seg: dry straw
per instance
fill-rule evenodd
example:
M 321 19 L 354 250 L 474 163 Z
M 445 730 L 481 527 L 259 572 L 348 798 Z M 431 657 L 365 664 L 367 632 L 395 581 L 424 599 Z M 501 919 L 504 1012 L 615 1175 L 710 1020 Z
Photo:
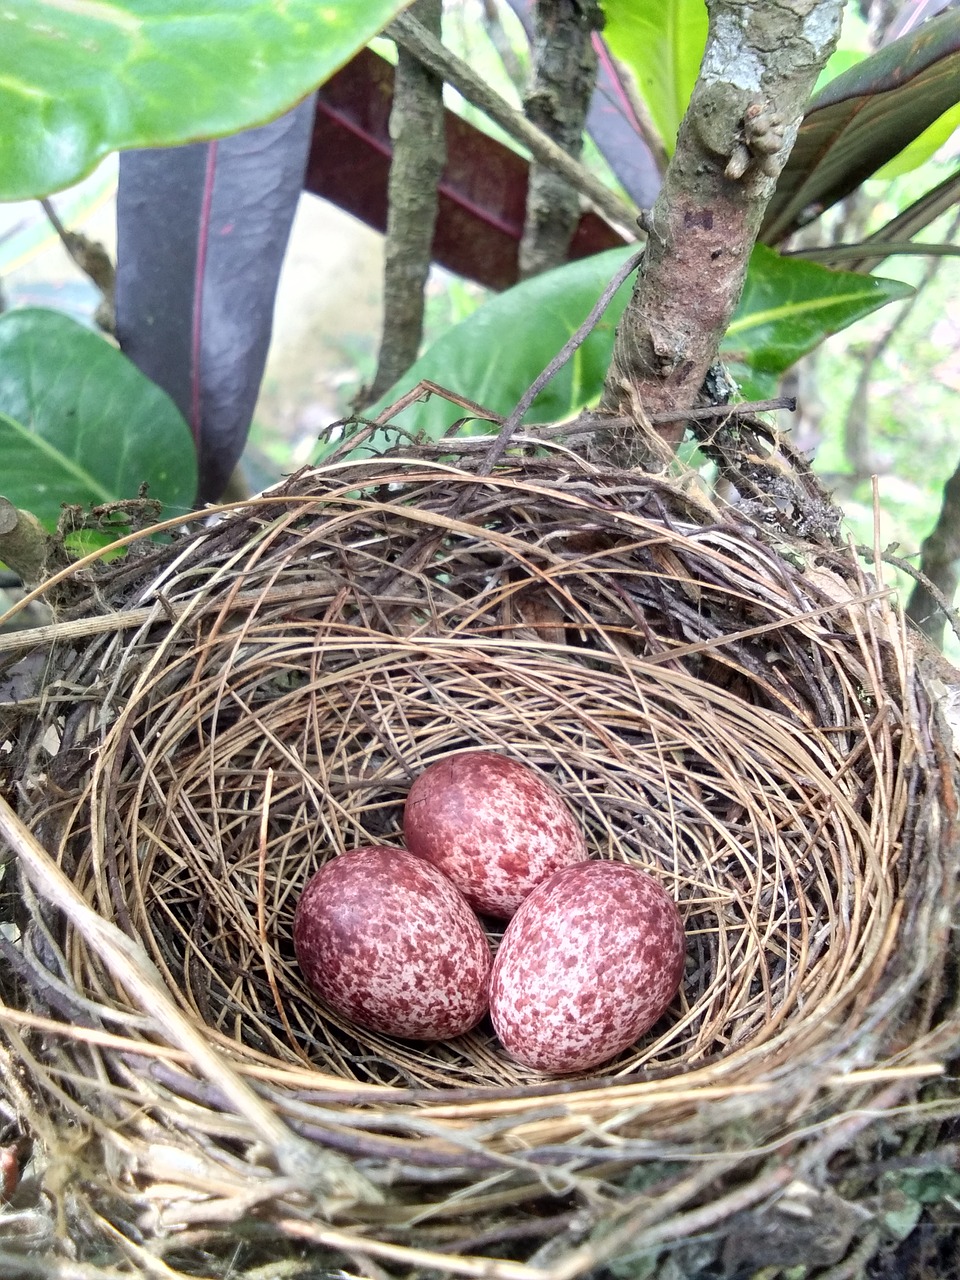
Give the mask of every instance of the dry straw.
M 939 705 L 885 592 L 835 546 L 803 544 L 711 503 L 696 487 L 597 468 L 554 446 L 485 475 L 472 459 L 424 449 L 305 470 L 275 492 L 177 532 L 171 544 L 74 572 L 52 626 L 0 641 L 5 784 L 0 831 L 15 860 L 6 871 L 1 1074 L 9 1120 L 32 1137 L 41 1192 L 30 1208 L 0 1216 L 1 1274 L 266 1276 L 438 1273 L 515 1280 L 566 1280 L 611 1262 L 640 1278 L 668 1255 L 676 1276 L 804 1265 L 804 1275 L 849 1275 L 890 1237 L 883 1176 L 908 1135 L 929 1165 L 956 1105 L 942 1076 L 958 1037 L 951 927 L 956 901 L 956 766 Z M 509 1061 L 486 1026 L 448 1045 L 401 1043 L 345 1025 L 306 989 L 293 958 L 290 926 L 299 887 L 327 857 L 366 842 L 399 840 L 403 797 L 418 771 L 447 752 L 491 747 L 529 763 L 562 789 L 583 823 L 594 857 L 626 860 L 656 874 L 680 903 L 690 948 L 681 994 L 661 1023 L 596 1079 L 543 1079 Z

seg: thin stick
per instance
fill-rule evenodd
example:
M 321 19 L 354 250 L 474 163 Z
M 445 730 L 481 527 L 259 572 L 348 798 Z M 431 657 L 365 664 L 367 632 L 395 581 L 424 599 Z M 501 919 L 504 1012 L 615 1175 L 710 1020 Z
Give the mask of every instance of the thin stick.
M 763 400 L 723 405 L 710 404 L 688 408 L 677 408 L 648 414 L 647 418 L 651 425 L 656 425 L 680 421 L 699 421 L 719 419 L 741 418 L 763 412 L 770 412 L 785 409 L 791 412 L 796 408 L 796 397 L 783 396 Z M 584 411 L 573 420 L 546 427 L 536 426 L 529 430 L 545 438 L 590 436 L 599 427 L 609 427 L 627 419 L 618 419 L 608 414 Z
M 584 321 L 528 389 L 504 423 L 480 469 L 480 475 L 489 474 L 506 449 L 528 410 L 540 392 L 566 363 L 593 330 L 615 294 L 628 277 L 638 268 L 643 258 L 644 251 L 640 250 L 632 255 L 617 271 Z
M 956 636 L 960 641 L 960 613 L 931 579 L 907 560 L 887 550 L 879 554 L 882 561 L 898 569 L 922 587 L 934 600 L 941 610 Z M 858 545 L 853 548 L 857 553 L 865 558 L 875 555 L 875 549 L 862 545 Z

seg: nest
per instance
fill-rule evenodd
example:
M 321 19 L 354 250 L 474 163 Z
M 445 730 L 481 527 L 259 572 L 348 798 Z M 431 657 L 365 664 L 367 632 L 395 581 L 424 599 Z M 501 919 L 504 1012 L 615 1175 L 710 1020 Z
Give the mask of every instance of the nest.
M 405 454 L 305 470 L 274 492 L 177 534 L 170 545 L 72 575 L 83 596 L 34 638 L 5 640 L 9 744 L 4 759 L 24 827 L 8 834 L 26 874 L 7 895 L 4 1083 L 8 1100 L 52 1161 L 44 1186 L 57 1211 L 43 1248 L 67 1231 L 80 1257 L 111 1260 L 117 1274 L 238 1274 L 284 1257 L 282 1275 L 428 1270 L 509 1280 L 566 1279 L 628 1257 L 638 1277 L 668 1250 L 677 1276 L 803 1265 L 808 1275 L 875 1252 L 889 1239 L 882 1176 L 911 1125 L 930 1147 L 957 1107 L 939 1081 L 957 1039 L 955 959 L 948 944 L 956 907 L 956 766 L 939 704 L 886 595 L 847 552 L 793 540 L 713 503 L 695 488 L 593 467 L 561 450 L 501 465 L 491 477 L 465 457 L 412 449 Z M 400 841 L 403 799 L 417 772 L 448 753 L 483 746 L 525 761 L 561 790 L 581 819 L 592 854 L 650 870 L 679 902 L 689 946 L 681 993 L 661 1022 L 593 1079 L 540 1077 L 506 1057 L 487 1024 L 453 1042 L 427 1046 L 364 1032 L 332 1015 L 304 985 L 292 953 L 292 911 L 306 878 L 341 849 Z M 22 684 L 40 661 L 46 678 L 32 702 Z

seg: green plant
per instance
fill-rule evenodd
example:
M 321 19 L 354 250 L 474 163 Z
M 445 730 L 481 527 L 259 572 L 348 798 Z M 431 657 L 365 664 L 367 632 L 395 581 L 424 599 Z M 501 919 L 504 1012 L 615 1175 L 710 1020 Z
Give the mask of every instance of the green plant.
M 44 28 L 32 22 L 30 0 L 13 0 L 3 14 L 4 53 L 15 73 L 0 80 L 0 125 L 21 119 L 20 129 L 0 128 L 0 197 L 44 194 L 76 178 L 111 148 L 164 148 L 157 160 L 186 163 L 173 187 L 180 200 L 229 143 L 197 153 L 174 144 L 231 134 L 274 117 L 328 76 L 403 8 L 397 2 L 346 0 L 320 8 L 304 2 L 278 8 L 264 0 L 219 6 L 179 0 L 174 10 L 153 0 L 121 0 L 95 10 L 58 9 Z M 157 224 L 178 224 L 159 200 L 150 203 L 143 181 L 128 184 L 141 203 L 139 242 L 120 251 L 130 338 L 120 344 L 175 397 L 200 453 L 201 495 L 216 496 L 247 434 L 278 266 L 250 274 L 245 297 L 257 296 L 256 308 L 228 301 L 200 316 L 183 300 L 223 281 L 203 277 L 204 246 L 218 248 L 207 221 L 185 254 L 195 274 L 181 279 L 180 307 L 159 305 L 178 268 L 163 251 L 154 270 L 161 292 L 147 304 L 140 264 Z M 911 37 L 851 66 L 849 53 L 834 60 L 845 69 L 812 102 L 767 213 L 767 240 L 782 241 L 812 200 L 826 208 L 908 146 L 922 160 L 952 118 L 960 56 L 960 14 L 937 18 Z M 582 318 L 625 250 L 614 250 L 514 287 L 451 328 L 382 402 L 426 375 L 504 414 Z M 724 353 L 745 395 L 767 393 L 780 373 L 825 336 L 906 291 L 901 284 L 822 268 L 757 249 L 738 312 L 725 339 Z M 705 10 L 701 0 L 674 0 L 643 16 L 625 0 L 606 0 L 608 47 L 631 66 L 636 83 L 650 98 L 665 150 L 671 152 L 702 49 Z M 534 408 L 533 420 L 567 415 L 598 399 L 609 364 L 614 322 L 625 295 Z M 62 449 L 44 433 L 44 414 L 25 422 L 11 413 L 7 395 L 24 400 L 15 371 L 0 386 L 0 409 L 14 425 L 0 440 L 5 492 L 19 506 L 41 510 L 49 523 L 57 513 L 9 442 L 37 432 L 46 451 Z M 58 468 L 90 476 L 86 498 L 133 496 L 101 474 L 144 428 L 127 414 L 99 414 L 93 451 L 86 436 L 73 439 L 83 458 L 58 457 Z M 193 365 L 212 315 L 227 314 L 234 327 L 212 334 L 211 349 L 226 346 L 231 362 L 214 370 L 213 391 L 237 379 L 230 369 L 242 362 L 246 381 L 228 422 L 205 423 L 201 409 L 204 370 Z M 195 474 L 183 422 L 170 415 L 151 432 L 150 448 L 178 483 L 164 498 L 171 507 L 185 505 Z M 451 418 L 435 403 L 417 417 L 418 430 L 441 431 Z M 294 163 L 274 218 L 282 223 L 299 189 Z M 879 103 L 897 128 L 861 130 L 857 126 Z M 106 408 L 116 401 L 111 364 L 93 401 Z M 257 350 L 249 355 L 246 330 L 237 320 L 256 310 Z M 39 385 L 56 384 L 56 360 L 31 372 Z M 175 326 L 160 371 L 150 366 L 170 324 Z M 141 465 L 139 477 L 159 493 L 162 475 Z M 225 199 L 244 200 L 244 178 L 234 181 Z M 871 245 L 874 260 L 887 252 L 881 233 Z M 250 246 L 243 250 L 246 267 L 260 259 Z M 293 148 L 307 145 L 304 125 Z M 237 258 L 217 269 L 227 277 Z M 504 333 L 513 334 L 504 360 Z

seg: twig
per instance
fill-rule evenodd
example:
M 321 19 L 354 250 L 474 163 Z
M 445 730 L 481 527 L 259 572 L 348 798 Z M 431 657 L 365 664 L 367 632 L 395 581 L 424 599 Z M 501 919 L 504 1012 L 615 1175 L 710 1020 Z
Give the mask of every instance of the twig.
M 520 57 L 516 53 L 501 20 L 495 0 L 483 0 L 482 11 L 482 20 L 487 36 L 497 52 L 508 77 L 518 91 L 521 91 L 526 78 L 525 70 Z M 517 14 L 520 21 L 524 24 L 524 16 Z
M 72 882 L 20 820 L 0 794 L 0 835 L 15 853 L 23 871 L 43 899 L 65 916 L 136 1005 L 151 1017 L 162 1034 L 190 1054 L 197 1071 L 216 1083 L 237 1113 L 246 1119 L 255 1135 L 269 1147 L 281 1171 L 297 1178 L 335 1200 L 374 1202 L 380 1197 L 371 1183 L 344 1159 L 311 1146 L 296 1135 L 240 1076 L 176 1006 L 142 946 L 100 915 L 85 901 Z
M 858 479 L 868 476 L 872 469 L 868 456 L 867 439 L 869 427 L 869 397 L 873 371 L 894 338 L 911 316 L 923 292 L 937 275 L 943 259 L 935 256 L 925 264 L 922 276 L 911 296 L 904 301 L 887 327 L 867 348 L 862 358 L 861 367 L 844 422 L 844 453 Z M 960 227 L 960 213 L 953 220 L 946 236 L 948 240 L 954 239 Z
M 559 173 L 591 200 L 604 215 L 622 229 L 636 233 L 635 212 L 582 165 L 546 136 L 485 83 L 467 64 L 451 53 L 408 14 L 400 14 L 385 32 L 399 45 L 413 53 L 432 71 L 454 87 L 467 100 L 479 108 L 530 151 L 534 158 Z
M 929 628 L 923 625 L 926 614 L 919 616 L 919 607 L 914 603 L 921 598 L 921 590 L 927 594 L 937 605 L 956 636 L 960 641 L 960 614 L 951 601 L 924 572 L 909 563 L 909 561 L 890 552 L 884 552 L 881 556 L 882 561 L 896 568 L 911 578 L 916 586 L 910 597 L 907 614 L 931 640 L 936 641 Z M 873 549 L 859 544 L 855 549 L 858 554 L 871 559 L 874 554 Z
M 481 467 L 480 474 L 489 474 L 508 446 L 512 437 L 539 393 L 552 379 L 581 345 L 596 325 L 617 291 L 626 280 L 639 266 L 645 252 L 641 250 L 632 255 L 617 271 L 584 321 L 528 389 L 504 424 Z
M 685 409 L 664 410 L 648 414 L 648 420 L 652 425 L 680 421 L 708 421 L 715 419 L 741 418 L 763 412 L 786 410 L 792 412 L 796 409 L 796 398 L 791 396 L 781 396 L 762 400 L 726 405 L 706 405 Z M 598 426 L 612 424 L 610 415 L 584 412 L 574 421 L 545 428 L 537 428 L 537 432 L 543 436 L 581 434 L 587 434 Z

